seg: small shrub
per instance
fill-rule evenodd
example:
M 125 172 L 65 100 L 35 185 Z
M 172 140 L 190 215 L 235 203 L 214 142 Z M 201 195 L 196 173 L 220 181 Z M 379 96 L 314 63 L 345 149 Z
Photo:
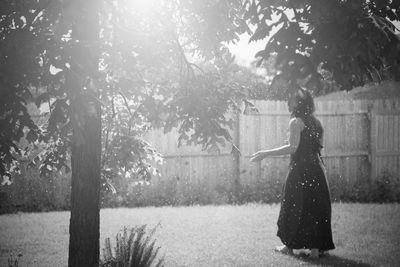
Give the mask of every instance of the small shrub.
M 254 192 L 255 190 L 248 184 L 243 184 L 245 185 L 240 184 L 238 187 L 238 191 L 236 194 L 236 203 L 239 204 L 243 204 L 252 202 L 256 202 L 256 200 Z
M 328 175 L 328 181 L 330 192 L 332 202 L 333 201 L 348 201 L 353 195 L 352 191 L 351 193 L 352 188 L 349 184 L 349 182 L 342 176 L 336 173 L 335 173 Z
M 352 184 L 341 177 L 337 175 L 331 176 L 329 180 L 332 201 L 360 202 L 376 202 L 380 203 L 391 202 L 400 202 L 400 182 L 399 178 L 386 171 L 384 171 L 372 181 L 367 178 L 358 181 Z
M 244 204 L 253 202 L 262 203 L 276 203 L 280 202 L 282 195 L 284 180 L 280 177 L 270 176 L 263 179 L 256 180 L 253 185 L 249 183 L 243 184 L 237 184 L 237 190 L 235 193 L 235 199 L 234 204 Z
M 112 251 L 110 238 L 105 238 L 105 247 L 103 250 L 103 260 L 100 265 L 103 267 L 140 267 L 159 266 L 163 266 L 164 262 L 163 258 L 156 260 L 160 247 L 156 247 L 155 244 L 156 240 L 151 241 L 152 237 L 155 233 L 156 227 L 152 229 L 148 234 L 146 231 L 146 224 L 138 227 L 132 227 L 129 232 L 126 226 L 116 237 L 116 245 L 114 248 L 114 252 Z
M 354 184 L 348 191 L 348 194 L 344 195 L 344 200 L 352 202 L 370 202 L 372 201 L 372 197 L 373 191 L 372 193 L 372 188 L 369 182 L 364 180 L 365 181 L 359 181 Z
M 390 172 L 384 171 L 373 183 L 371 187 L 371 200 L 375 202 L 393 202 L 400 201 L 400 182 L 399 177 L 395 177 Z
M 283 192 L 284 180 L 281 179 L 276 177 L 272 177 L 263 182 L 262 186 L 256 187 L 261 191 L 260 196 L 261 194 L 261 199 L 263 203 L 275 203 L 280 202 Z
M 19 260 L 22 256 L 22 255 L 20 252 L 14 259 L 13 254 L 10 254 L 9 258 L 8 259 L 8 267 L 18 267 L 19 265 Z
M 208 182 L 201 180 L 197 181 L 193 181 L 192 183 L 185 183 L 181 184 L 180 190 L 178 196 L 180 206 L 181 205 L 187 206 L 190 205 L 197 205 L 195 204 L 204 205 L 215 204 L 218 197 L 218 194 L 215 188 L 209 186 Z

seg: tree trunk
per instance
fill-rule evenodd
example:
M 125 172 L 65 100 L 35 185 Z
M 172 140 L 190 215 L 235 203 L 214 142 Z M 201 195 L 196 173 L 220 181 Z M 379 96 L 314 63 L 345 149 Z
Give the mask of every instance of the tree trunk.
M 72 157 L 71 161 L 72 169 L 71 210 L 70 227 L 69 257 L 68 266 L 71 267 L 86 266 L 90 267 L 99 266 L 99 240 L 100 194 L 100 175 L 101 123 L 100 119 L 93 116 L 88 116 L 83 129 L 83 144 L 74 144 L 72 148 Z
M 73 39 L 79 41 L 74 44 L 71 63 L 71 68 L 74 68 L 79 77 L 70 76 L 69 79 L 74 79 L 68 84 L 74 84 L 71 89 L 71 103 L 73 130 L 73 138 L 71 162 L 72 172 L 71 205 L 69 252 L 68 267 L 98 267 L 99 263 L 100 189 L 101 131 L 101 111 L 100 106 L 96 99 L 98 92 L 94 87 L 99 60 L 97 47 L 99 42 L 99 4 L 101 0 L 70 0 L 66 8 L 71 20 Z

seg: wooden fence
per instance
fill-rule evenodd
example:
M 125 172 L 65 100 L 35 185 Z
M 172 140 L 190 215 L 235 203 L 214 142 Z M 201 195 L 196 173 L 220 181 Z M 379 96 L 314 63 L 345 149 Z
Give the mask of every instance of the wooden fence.
M 231 145 L 229 144 L 212 153 L 201 150 L 201 146 L 177 146 L 178 134 L 174 131 L 164 135 L 161 130 L 153 130 L 145 137 L 164 155 L 165 163 L 159 167 L 162 175 L 159 179 L 163 180 L 178 177 L 185 183 L 189 184 L 204 182 L 211 186 L 215 186 L 219 184 L 229 185 L 236 181 L 252 186 L 256 185 L 259 180 L 275 178 L 285 179 L 289 157 L 282 157 L 268 158 L 259 163 L 253 163 L 249 161 L 251 154 L 260 149 L 267 149 L 282 145 L 287 138 L 287 129 L 290 116 L 285 102 L 271 101 L 253 101 L 259 112 L 258 114 L 237 116 L 237 127 L 230 132 L 234 138 L 234 142 L 241 152 L 240 156 L 231 154 Z M 316 100 L 316 114 L 324 127 L 324 147 L 322 154 L 325 163 L 328 176 L 332 179 L 340 179 L 351 184 L 363 179 L 374 179 L 385 170 L 394 175 L 399 175 L 400 171 L 400 99 L 383 100 L 321 101 Z

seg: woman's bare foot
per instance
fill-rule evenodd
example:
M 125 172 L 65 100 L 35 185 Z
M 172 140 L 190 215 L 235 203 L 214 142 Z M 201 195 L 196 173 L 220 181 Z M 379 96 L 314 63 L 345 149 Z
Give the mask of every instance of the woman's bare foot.
M 283 246 L 279 246 L 274 249 L 274 251 L 284 254 L 289 255 L 293 255 L 293 250 L 284 245 Z
M 320 257 L 320 253 L 319 249 L 315 248 L 313 248 L 312 250 L 311 248 L 310 258 L 314 259 L 318 259 Z

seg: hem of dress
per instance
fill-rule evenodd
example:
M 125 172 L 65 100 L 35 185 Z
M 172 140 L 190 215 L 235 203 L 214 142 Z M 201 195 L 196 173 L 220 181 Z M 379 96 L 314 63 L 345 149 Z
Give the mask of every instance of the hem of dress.
M 289 242 L 285 241 L 284 237 L 283 239 L 278 233 L 277 235 L 280 239 L 282 243 L 290 249 L 312 249 L 316 248 L 323 251 L 333 250 L 336 248 L 334 244 L 333 244 L 330 246 L 315 246 L 303 245 L 305 246 L 299 245 L 293 245 Z

